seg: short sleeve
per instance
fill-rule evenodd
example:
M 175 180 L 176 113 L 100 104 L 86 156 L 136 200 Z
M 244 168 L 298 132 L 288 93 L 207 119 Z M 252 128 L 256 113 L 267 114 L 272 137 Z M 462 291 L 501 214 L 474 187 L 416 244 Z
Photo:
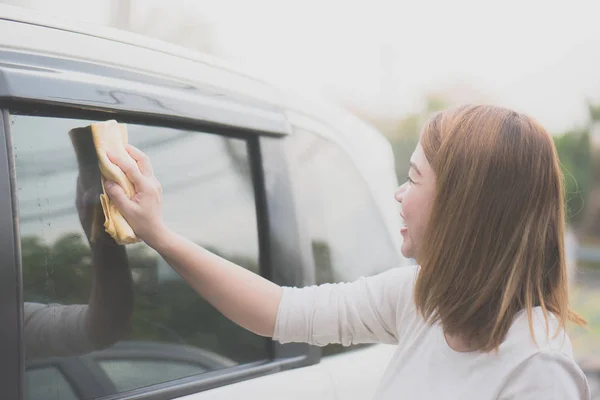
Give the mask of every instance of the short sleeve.
M 88 335 L 85 324 L 88 305 L 67 305 L 31 303 L 25 302 L 24 307 L 24 331 L 25 351 L 27 359 L 55 356 L 68 356 L 85 353 L 96 349 Z
M 368 343 L 381 343 L 394 344 L 398 343 L 398 325 L 402 318 L 414 308 L 413 287 L 417 272 L 417 266 L 395 268 L 371 277 L 363 277 L 352 283 L 327 284 L 302 288 L 284 288 L 282 299 L 279 306 L 274 336 L 280 343 L 301 342 L 322 346 L 332 343 L 339 343 L 345 345 Z
M 575 361 L 560 352 L 548 351 L 541 351 L 532 356 L 515 369 L 504 386 L 498 398 L 500 400 L 536 400 L 540 399 L 549 400 L 587 400 L 591 399 L 590 391 L 586 377 Z

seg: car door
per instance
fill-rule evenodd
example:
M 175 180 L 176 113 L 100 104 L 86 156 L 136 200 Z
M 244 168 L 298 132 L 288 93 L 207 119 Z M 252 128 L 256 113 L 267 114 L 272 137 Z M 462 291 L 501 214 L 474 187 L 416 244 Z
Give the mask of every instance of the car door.
M 174 85 L 153 86 L 148 77 L 113 79 L 121 70 L 85 63 L 86 81 L 77 78 L 78 62 L 15 52 L 2 53 L 19 61 L 1 73 L 9 85 L 0 88 L 5 107 L 3 136 L 6 152 L 0 152 L 4 188 L 1 204 L 7 206 L 3 222 L 5 261 L 1 269 L 5 277 L 1 320 L 6 326 L 6 357 L 1 361 L 13 375 L 0 378 L 9 398 L 38 400 L 34 397 L 48 395 L 57 400 L 92 398 L 129 399 L 167 399 L 191 395 L 206 398 L 235 392 L 271 394 L 288 392 L 329 398 L 332 392 L 330 381 L 311 365 L 318 363 L 318 354 L 305 345 L 281 345 L 250 333 L 223 317 L 201 298 L 152 250 L 140 242 L 125 249 L 131 289 L 126 280 L 108 280 L 112 301 L 118 292 L 132 295 L 131 335 L 114 332 L 114 341 L 124 339 L 190 346 L 233 361 L 233 365 L 208 365 L 206 372 L 154 359 L 150 351 L 137 355 L 135 362 L 123 357 L 119 361 L 102 362 L 88 375 L 55 365 L 43 370 L 34 367 L 41 356 L 80 357 L 95 348 L 68 346 L 79 342 L 78 323 L 62 324 L 58 316 L 85 315 L 92 303 L 91 291 L 106 266 L 98 268 L 77 203 L 80 175 L 95 161 L 79 154 L 72 138 L 92 123 L 111 119 L 126 122 L 130 142 L 149 154 L 164 190 L 164 219 L 175 230 L 208 249 L 282 285 L 303 285 L 306 281 L 309 255 L 299 246 L 298 219 L 285 162 L 279 147 L 287 134 L 285 119 L 272 107 L 251 113 L 257 102 L 244 107 L 241 117 L 239 99 L 230 108 L 225 95 L 217 99 L 197 93 L 190 97 L 189 85 L 174 91 Z M 99 384 L 118 371 L 127 371 L 127 381 Z M 48 326 L 51 332 L 61 326 L 69 341 L 57 345 L 61 335 L 43 333 Z M 46 385 L 44 392 L 25 391 L 25 380 L 31 388 Z M 32 324 L 37 314 L 47 315 Z M 219 122 L 209 121 L 214 112 Z M 108 101 L 118 94 L 119 102 Z M 107 332 L 117 327 L 108 323 Z M 197 108 L 201 118 L 193 117 Z

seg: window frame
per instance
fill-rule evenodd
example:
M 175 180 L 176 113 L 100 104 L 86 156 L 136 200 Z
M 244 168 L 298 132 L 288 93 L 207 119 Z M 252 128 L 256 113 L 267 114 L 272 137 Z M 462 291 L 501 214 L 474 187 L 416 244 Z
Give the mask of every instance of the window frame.
M 24 354 L 22 342 L 23 311 L 22 300 L 22 284 L 20 264 L 20 236 L 18 230 L 18 212 L 16 208 L 17 202 L 15 187 L 15 173 L 11 137 L 9 131 L 10 118 L 6 110 L 1 110 L 0 139 L 4 145 L 0 145 L 0 238 L 0 253 L 2 260 L 0 267 L 0 323 L 3 327 L 0 331 L 0 351 L 3 355 L 0 359 L 0 386 L 7 398 L 21 399 L 24 395 Z
M 0 173 L 0 190 L 0 230 L 4 239 L 0 244 L 0 250 L 4 256 L 0 272 L 0 322 L 4 326 L 0 343 L 0 353 L 5 355 L 0 361 L 0 385 L 8 398 L 23 399 L 25 383 L 25 360 L 22 339 L 23 322 L 20 241 L 15 166 L 10 127 L 10 114 L 101 120 L 116 119 L 125 123 L 191 130 L 246 140 L 254 189 L 259 247 L 259 262 L 262 275 L 282 285 L 302 285 L 311 268 L 310 255 L 303 250 L 290 262 L 285 249 L 276 242 L 276 231 L 292 232 L 283 245 L 299 245 L 298 225 L 300 224 L 293 195 L 286 185 L 278 185 L 277 191 L 267 189 L 272 182 L 284 183 L 290 180 L 286 157 L 282 156 L 283 138 L 290 133 L 283 111 L 270 111 L 273 115 L 265 115 L 265 109 L 255 106 L 256 101 L 249 102 L 240 110 L 238 97 L 234 100 L 218 99 L 223 108 L 215 114 L 215 121 L 207 111 L 194 115 L 172 113 L 179 103 L 189 105 L 194 103 L 184 88 L 178 95 L 170 89 L 169 98 L 173 106 L 163 114 L 149 102 L 144 109 L 137 103 L 123 103 L 109 106 L 93 99 L 77 102 L 52 101 L 47 88 L 71 93 L 82 82 L 68 79 L 78 63 L 68 60 L 70 70 L 66 72 L 66 79 L 32 71 L 33 67 L 24 66 L 27 73 L 19 74 L 14 65 L 6 66 L 0 65 L 0 74 L 8 83 L 12 74 L 16 77 L 13 86 L 7 85 L 0 88 L 0 104 L 3 122 L 0 131 L 0 140 L 5 141 L 0 151 Z M 179 397 L 319 362 L 319 352 L 307 345 L 281 345 L 265 338 L 269 359 L 200 375 L 188 377 L 109 396 L 103 400 L 163 399 Z M 106 79 L 107 67 L 98 65 L 98 81 L 86 80 L 85 85 L 97 92 L 120 89 L 114 83 L 120 81 L 110 81 L 111 87 L 107 87 Z M 159 97 L 161 87 L 146 83 L 136 82 L 136 92 L 147 92 Z M 288 268 L 296 269 L 292 279 L 283 277 L 275 266 L 285 262 Z M 140 77 L 139 81 L 150 82 L 149 77 L 140 72 L 129 74 Z M 18 88 L 27 84 L 27 91 L 10 93 L 11 88 Z M 80 63 L 87 73 L 95 67 L 89 63 Z M 206 103 L 206 98 L 200 94 L 197 99 L 201 105 Z M 59 58 L 52 58 L 54 66 L 64 61 Z M 223 120 L 231 121 L 231 125 L 224 125 Z M 282 120 L 272 116 L 281 113 Z M 14 52 L 17 58 L 23 54 Z

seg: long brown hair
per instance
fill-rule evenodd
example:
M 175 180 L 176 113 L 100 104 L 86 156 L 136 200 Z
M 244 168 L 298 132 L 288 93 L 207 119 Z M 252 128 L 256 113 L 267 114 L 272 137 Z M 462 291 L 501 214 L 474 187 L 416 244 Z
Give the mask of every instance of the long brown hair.
M 559 329 L 564 329 L 568 320 L 584 326 L 586 321 L 570 309 L 564 243 L 565 219 L 562 178 L 557 153 L 551 136 L 534 120 L 520 113 L 499 107 L 483 106 L 463 106 L 443 111 L 432 118 L 423 129 L 420 140 L 424 152 L 436 175 L 436 195 L 430 220 L 417 259 L 421 267 L 415 288 L 415 302 L 420 313 L 431 323 L 440 321 L 446 334 L 459 336 L 476 350 L 491 351 L 500 346 L 518 311 L 527 310 L 530 330 L 533 337 L 532 308 L 540 305 L 547 322 L 549 311 L 559 319 Z

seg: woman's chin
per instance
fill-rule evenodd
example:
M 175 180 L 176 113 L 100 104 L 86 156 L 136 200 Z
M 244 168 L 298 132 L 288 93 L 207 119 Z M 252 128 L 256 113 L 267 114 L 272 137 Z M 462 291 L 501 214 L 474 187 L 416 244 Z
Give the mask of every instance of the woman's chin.
M 402 244 L 401 248 L 401 252 L 404 257 L 407 258 L 414 258 L 414 253 L 412 250 L 412 246 L 405 240 Z

